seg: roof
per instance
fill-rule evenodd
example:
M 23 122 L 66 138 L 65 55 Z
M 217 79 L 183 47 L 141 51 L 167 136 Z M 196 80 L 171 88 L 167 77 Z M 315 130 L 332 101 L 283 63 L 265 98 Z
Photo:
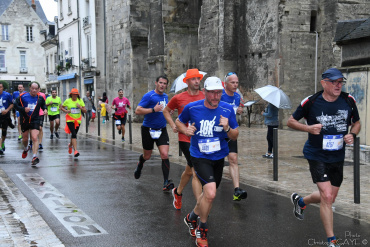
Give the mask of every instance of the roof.
M 355 20 L 339 21 L 337 24 L 336 33 L 334 38 L 334 42 L 340 42 L 358 39 L 365 38 L 370 38 L 370 18 L 366 19 L 359 19 Z
M 1 0 L 0 3 L 0 16 L 3 14 L 13 0 Z
M 39 16 L 43 23 L 49 22 L 48 21 L 40 3 L 39 0 L 35 0 L 36 10 L 37 15 Z M 13 1 L 18 1 L 16 0 L 0 0 L 0 16 L 1 16 Z M 32 0 L 26 0 L 27 4 L 28 3 L 30 7 L 32 3 Z

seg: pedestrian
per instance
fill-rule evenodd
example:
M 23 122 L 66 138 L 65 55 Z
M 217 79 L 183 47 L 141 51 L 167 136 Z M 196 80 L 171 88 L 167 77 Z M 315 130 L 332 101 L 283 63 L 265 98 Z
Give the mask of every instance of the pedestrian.
M 247 198 L 247 192 L 240 187 L 239 181 L 240 173 L 239 175 L 238 156 L 238 145 L 237 140 L 228 139 L 229 154 L 228 157 L 229 165 L 229 169 L 230 175 L 232 179 L 234 188 L 233 199 L 235 201 L 239 201 Z M 225 87 L 221 97 L 221 101 L 229 104 L 233 107 L 235 115 L 239 113 L 239 115 L 243 113 L 243 109 L 239 102 L 241 98 L 239 93 L 237 93 L 237 89 L 239 84 L 238 75 L 234 72 L 230 72 L 226 75 L 225 82 Z
M 4 82 L 0 80 L 0 127 L 2 131 L 1 135 L 0 144 L 0 155 L 4 155 L 5 147 L 5 141 L 7 134 L 7 130 L 9 122 L 9 119 L 11 119 L 11 109 L 13 108 L 13 104 L 12 95 L 4 90 Z
M 107 112 L 106 107 L 106 103 L 105 103 L 101 100 L 99 100 L 98 105 L 99 103 L 102 119 L 102 124 L 105 124 L 106 122 Z
M 120 134 L 122 134 L 122 142 L 126 141 L 125 140 L 124 138 L 125 132 L 125 126 L 127 118 L 127 111 L 126 107 L 131 108 L 129 100 L 122 95 L 124 94 L 122 89 L 118 89 L 118 97 L 115 98 L 112 103 L 112 109 L 115 109 L 114 120 L 119 133 Z
M 188 85 L 187 91 L 173 96 L 165 108 L 163 114 L 174 133 L 178 133 L 179 146 L 187 161 L 187 165 L 181 176 L 180 180 L 179 185 L 172 190 L 173 200 L 173 205 L 177 210 L 181 209 L 182 205 L 182 192 L 183 190 L 193 176 L 192 183 L 192 187 L 195 198 L 197 199 L 200 195 L 202 191 L 202 186 L 195 173 L 191 160 L 189 148 L 190 148 L 190 137 L 178 131 L 175 122 L 173 121 L 170 113 L 177 109 L 179 115 L 181 114 L 184 108 L 188 103 L 204 99 L 204 95 L 202 91 L 200 91 L 200 81 L 204 78 L 197 68 L 187 70 L 185 78 L 182 81 Z
M 277 107 L 270 103 L 269 103 L 265 109 L 265 110 L 261 112 L 261 115 L 265 117 L 264 124 L 268 126 L 267 137 L 266 137 L 268 144 L 268 150 L 266 154 L 262 155 L 262 157 L 272 159 L 273 157 L 273 130 L 274 128 L 278 128 L 279 125 L 278 116 L 279 111 Z
M 65 100 L 61 108 L 60 108 L 63 112 L 67 113 L 66 116 L 66 124 L 65 131 L 67 134 L 71 134 L 71 140 L 69 144 L 68 145 L 68 153 L 72 155 L 72 147 L 74 151 L 74 157 L 78 157 L 80 154 L 77 149 L 77 134 L 79 130 L 79 125 L 80 127 L 82 117 L 81 116 L 81 112 L 86 113 L 86 111 L 84 103 L 79 94 L 78 89 L 74 88 L 72 88 L 68 99 Z
M 306 206 L 312 203 L 320 203 L 320 215 L 327 236 L 328 246 L 335 247 L 340 246 L 334 233 L 333 226 L 333 213 L 332 206 L 338 194 L 343 178 L 343 167 L 345 155 L 345 145 L 353 143 L 361 128 L 360 120 L 354 97 L 342 91 L 342 87 L 345 83 L 345 78 L 341 72 L 335 68 L 330 68 L 323 73 L 321 83 L 323 90 L 315 94 L 304 99 L 289 119 L 287 125 L 291 128 L 302 131 L 308 132 L 308 138 L 303 149 L 304 156 L 308 161 L 313 182 L 317 185 L 318 190 L 309 195 L 302 197 L 296 193 L 291 194 L 291 200 L 294 205 L 294 214 L 297 219 L 303 220 Z M 303 117 L 306 119 L 308 125 L 298 122 Z M 349 126 L 351 126 L 350 132 L 348 133 Z
M 19 142 L 22 138 L 21 124 L 20 120 L 20 116 L 19 111 L 18 111 L 14 108 L 13 108 L 16 112 L 17 121 L 18 133 L 19 134 L 18 136 L 18 140 Z M 21 94 L 24 92 L 24 88 L 23 84 L 19 84 L 18 87 L 18 91 L 13 92 L 13 104 L 15 101 L 19 96 Z
M 89 91 L 86 91 L 86 94 L 84 98 L 83 96 L 83 99 L 87 113 L 86 111 L 86 122 L 88 126 L 89 124 L 89 123 L 92 118 L 93 101 Z
M 48 111 L 49 120 L 50 124 L 50 133 L 51 131 L 50 139 L 53 139 L 53 132 L 58 139 L 59 139 L 59 135 L 58 131 L 60 124 L 60 112 L 61 100 L 59 96 L 57 96 L 57 92 L 54 88 L 51 92 L 52 95 L 46 99 L 46 104 Z
M 105 103 L 106 103 L 106 105 L 110 104 L 109 103 L 109 102 L 106 92 L 103 92 L 102 102 Z M 109 115 L 108 108 L 106 107 L 107 112 L 106 117 L 106 121 L 109 121 Z
M 140 157 L 134 173 L 135 179 L 139 179 L 141 175 L 141 171 L 145 161 L 149 160 L 151 156 L 154 145 L 156 142 L 162 161 L 162 169 L 164 181 L 162 190 L 165 192 L 170 191 L 174 188 L 174 184 L 169 180 L 170 164 L 168 157 L 169 145 L 169 138 L 166 126 L 166 120 L 163 115 L 163 110 L 166 106 L 168 102 L 168 95 L 164 92 L 166 89 L 168 84 L 168 80 L 166 76 L 162 75 L 155 80 L 155 89 L 147 93 L 143 96 L 136 109 L 134 114 L 140 115 L 144 115 L 143 125 L 141 126 L 141 130 L 143 153 Z
M 22 155 L 23 160 L 27 157 L 28 151 L 31 147 L 28 147 L 29 134 L 33 143 L 32 150 L 33 155 L 32 158 L 32 167 L 39 163 L 39 159 L 37 155 L 39 147 L 38 143 L 39 139 L 40 121 L 40 110 L 41 108 L 46 115 L 47 111 L 44 98 L 39 94 L 40 86 L 38 82 L 34 81 L 29 84 L 29 93 L 27 92 L 22 93 L 16 100 L 14 104 L 15 108 L 20 114 L 21 127 L 22 133 L 22 141 L 24 149 Z
M 205 80 L 203 92 L 205 95 L 205 99 L 187 104 L 184 109 L 176 121 L 177 130 L 186 135 L 191 137 L 190 151 L 192 164 L 197 175 L 203 187 L 203 192 L 198 198 L 195 208 L 183 219 L 189 228 L 190 236 L 196 236 L 196 242 L 197 246 L 208 246 L 208 242 L 207 235 L 208 231 L 207 220 L 214 200 L 216 195 L 216 191 L 221 182 L 224 164 L 224 158 L 229 155 L 229 149 L 227 139 L 236 140 L 239 133 L 238 126 L 234 110 L 232 106 L 224 102 L 220 101 L 223 90 L 222 81 L 216 77 L 210 77 Z M 198 216 L 200 217 L 199 224 L 197 222 Z M 189 122 L 189 126 L 185 125 Z

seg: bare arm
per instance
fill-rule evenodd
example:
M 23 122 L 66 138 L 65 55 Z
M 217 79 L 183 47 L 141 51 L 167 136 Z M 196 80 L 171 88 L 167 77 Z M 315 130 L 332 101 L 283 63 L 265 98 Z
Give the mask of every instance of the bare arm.
M 293 129 L 302 131 L 310 133 L 315 135 L 319 135 L 322 128 L 322 124 L 318 124 L 310 125 L 303 124 L 299 122 L 291 116 L 290 117 L 287 123 L 287 126 Z
M 170 112 L 171 110 L 167 105 L 163 111 L 163 114 L 167 122 L 171 127 L 174 133 L 177 133 L 178 131 L 175 123 L 172 118 Z
M 361 129 L 361 126 L 360 121 L 356 121 L 358 122 L 353 123 L 350 130 L 350 133 L 354 133 L 357 136 Z M 344 136 L 344 140 L 346 143 L 347 144 L 352 144 L 354 140 L 354 138 L 352 134 L 348 134 Z
M 154 109 L 154 112 L 158 112 L 162 110 L 162 106 L 158 102 L 156 106 L 154 108 L 144 108 L 140 106 L 137 107 L 135 111 L 135 114 L 138 115 L 144 115 L 148 114 L 153 113 L 153 109 Z

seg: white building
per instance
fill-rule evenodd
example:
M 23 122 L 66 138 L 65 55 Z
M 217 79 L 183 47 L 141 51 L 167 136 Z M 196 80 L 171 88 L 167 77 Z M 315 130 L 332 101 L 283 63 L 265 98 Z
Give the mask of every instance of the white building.
M 30 81 L 38 81 L 43 89 L 45 88 L 44 81 L 45 68 L 44 59 L 44 51 L 40 44 L 44 40 L 44 36 L 39 32 L 46 29 L 45 24 L 47 20 L 43 10 L 38 0 L 9 0 L 0 0 L 0 25 L 1 29 L 0 50 L 0 80 L 6 80 L 11 86 L 10 92 L 17 89 L 17 84 L 24 84 L 27 88 Z

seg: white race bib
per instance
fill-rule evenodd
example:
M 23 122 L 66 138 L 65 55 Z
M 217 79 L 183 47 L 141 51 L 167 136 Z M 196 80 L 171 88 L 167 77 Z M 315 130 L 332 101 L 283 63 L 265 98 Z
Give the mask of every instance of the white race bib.
M 121 120 L 115 120 L 115 124 L 117 125 L 121 125 Z
M 150 134 L 153 140 L 154 139 L 159 139 L 159 138 L 161 135 L 162 131 L 160 130 L 154 130 L 150 129 Z
M 343 148 L 343 136 L 342 134 L 340 135 L 324 135 L 323 138 L 323 146 L 322 144 L 323 150 L 331 151 L 334 151 L 339 150 Z
M 220 150 L 220 141 L 218 137 L 214 138 L 200 139 L 198 142 L 198 144 L 200 152 L 207 154 L 211 154 L 216 152 Z
M 0 107 L 0 113 L 5 110 L 5 107 Z
M 37 104 L 28 104 L 28 106 L 26 107 L 30 108 L 30 111 L 33 111 L 35 109 L 36 105 Z
M 80 109 L 78 108 L 71 108 L 71 114 L 79 114 L 80 113 Z
M 52 107 L 50 108 L 51 112 L 57 112 L 58 110 L 58 108 L 56 107 Z
M 236 106 L 234 104 L 233 108 L 236 116 L 237 113 L 238 107 L 239 106 Z

